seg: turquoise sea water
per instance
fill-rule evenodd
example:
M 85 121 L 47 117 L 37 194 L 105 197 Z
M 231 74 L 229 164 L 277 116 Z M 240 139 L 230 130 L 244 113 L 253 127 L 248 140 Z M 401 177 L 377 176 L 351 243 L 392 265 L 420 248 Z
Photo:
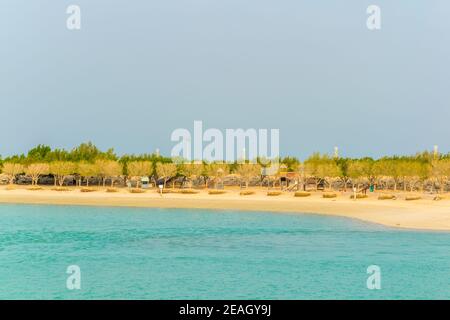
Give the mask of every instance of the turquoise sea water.
M 239 299 L 410 299 L 450 299 L 450 233 L 397 230 L 349 219 L 315 215 L 220 211 L 119 208 L 39 206 L 29 205 L 0 205 L 0 299 Z M 81 290 L 68 290 L 66 286 L 68 265 L 78 265 L 81 270 Z M 369 290 L 366 286 L 368 265 L 378 265 L 381 269 L 381 290 Z

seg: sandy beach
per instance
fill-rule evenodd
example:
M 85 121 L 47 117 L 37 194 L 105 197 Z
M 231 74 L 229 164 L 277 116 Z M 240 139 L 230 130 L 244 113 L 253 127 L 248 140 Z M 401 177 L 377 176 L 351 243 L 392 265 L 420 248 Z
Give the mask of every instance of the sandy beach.
M 266 190 L 258 189 L 253 195 L 241 196 L 238 189 L 229 189 L 225 194 L 211 195 L 204 190 L 196 194 L 167 193 L 162 196 L 154 190 L 149 190 L 144 193 L 138 194 L 131 193 L 125 189 L 119 189 L 115 193 L 106 192 L 106 188 L 100 188 L 93 192 L 80 192 L 80 188 L 71 188 L 67 191 L 53 191 L 50 187 L 46 187 L 41 190 L 29 190 L 25 187 L 17 187 L 13 190 L 9 190 L 5 187 L 0 187 L 0 203 L 33 204 L 66 205 L 113 206 L 132 207 L 188 208 L 240 210 L 324 214 L 354 218 L 391 227 L 430 230 L 450 231 L 450 201 L 446 199 L 439 201 L 432 200 L 432 196 L 424 196 L 422 200 L 406 201 L 400 192 L 397 200 L 378 200 L 377 195 L 372 193 L 367 199 L 359 199 L 355 201 L 349 198 L 349 194 L 338 193 L 338 197 L 333 199 L 324 199 L 321 192 L 314 193 L 309 197 L 294 197 L 292 192 L 270 197 L 266 195 Z

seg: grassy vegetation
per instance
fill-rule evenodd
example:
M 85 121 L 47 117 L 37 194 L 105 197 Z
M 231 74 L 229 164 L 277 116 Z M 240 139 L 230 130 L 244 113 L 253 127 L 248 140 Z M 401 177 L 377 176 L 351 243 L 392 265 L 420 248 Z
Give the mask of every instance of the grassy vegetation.
M 213 195 L 219 195 L 224 194 L 227 192 L 223 190 L 210 190 L 209 189 L 208 194 Z
M 418 196 L 406 196 L 405 199 L 407 201 L 413 201 L 422 199 L 422 197 Z
M 337 198 L 337 194 L 335 193 L 325 193 L 321 196 L 324 198 Z
M 64 192 L 71 191 L 69 188 L 63 187 L 55 187 L 50 190 L 61 192 Z
M 199 193 L 199 191 L 191 189 L 181 189 L 179 192 L 179 193 L 184 194 L 195 194 Z
M 36 191 L 41 190 L 44 188 L 37 186 L 30 186 L 32 187 L 28 187 L 27 190 L 32 191 Z
M 147 190 L 136 188 L 132 188 L 131 190 L 130 188 L 130 193 L 140 194 L 141 193 L 145 193 L 146 191 Z
M 378 198 L 378 200 L 396 200 L 396 196 L 388 194 L 382 194 L 384 195 L 380 195 Z
M 362 194 L 356 194 L 356 199 L 363 199 L 368 198 L 368 195 Z M 350 199 L 355 199 L 355 195 L 352 194 L 350 197 Z
M 311 193 L 309 192 L 299 191 L 301 192 L 295 192 L 294 197 L 307 197 L 311 196 Z

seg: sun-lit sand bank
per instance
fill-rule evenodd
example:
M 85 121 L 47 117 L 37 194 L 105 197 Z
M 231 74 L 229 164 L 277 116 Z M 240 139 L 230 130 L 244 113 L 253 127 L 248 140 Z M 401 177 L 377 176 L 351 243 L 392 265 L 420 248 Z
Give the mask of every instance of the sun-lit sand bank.
M 12 191 L 3 185 L 0 189 L 0 203 L 52 204 L 57 205 L 82 205 L 139 207 L 182 208 L 227 209 L 260 211 L 311 213 L 332 215 L 349 217 L 393 227 L 433 230 L 445 230 L 450 231 L 450 200 L 446 199 L 435 201 L 431 195 L 422 195 L 423 199 L 412 201 L 406 201 L 404 195 L 399 193 L 396 200 L 378 200 L 378 194 L 370 194 L 368 199 L 350 200 L 350 194 L 337 193 L 339 197 L 332 199 L 324 199 L 321 192 L 313 193 L 308 197 L 294 197 L 293 192 L 287 192 L 277 196 L 267 196 L 267 191 L 262 189 L 255 189 L 254 195 L 241 196 L 238 189 L 227 189 L 225 194 L 215 195 L 210 195 L 207 191 L 203 190 L 196 194 L 167 193 L 162 196 L 154 190 L 149 190 L 144 193 L 137 194 L 131 193 L 126 189 L 119 189 L 116 193 L 106 192 L 106 188 L 100 188 L 93 192 L 80 192 L 80 188 L 69 188 L 70 191 L 55 191 L 50 187 L 46 187 L 41 190 L 27 190 L 27 187 L 15 187 Z

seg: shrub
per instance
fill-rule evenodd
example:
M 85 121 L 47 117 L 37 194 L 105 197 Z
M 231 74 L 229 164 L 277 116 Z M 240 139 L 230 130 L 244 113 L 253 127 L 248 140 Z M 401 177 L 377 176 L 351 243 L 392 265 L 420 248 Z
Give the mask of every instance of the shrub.
M 335 193 L 324 193 L 323 196 L 323 198 L 336 198 L 337 196 L 337 194 Z
M 278 196 L 282 194 L 282 192 L 278 191 L 269 191 L 268 193 L 267 191 L 267 196 Z
M 295 192 L 294 196 L 297 197 L 307 197 L 311 195 L 311 193 L 302 191 L 298 192 Z
M 147 190 L 136 188 L 134 188 L 129 191 L 132 193 L 145 193 L 146 191 Z
M 224 194 L 227 192 L 223 190 L 209 190 L 208 194 L 213 195 L 217 195 Z
M 90 188 L 84 188 L 80 189 L 80 192 L 84 192 L 82 193 L 87 192 L 92 192 L 96 191 L 96 189 Z
M 5 190 L 10 190 L 8 191 L 13 190 L 14 190 L 17 188 L 13 185 L 9 185 L 7 186 L 6 186 Z
M 356 199 L 361 199 L 368 198 L 368 195 L 362 194 L 356 194 Z M 355 199 L 355 196 L 352 194 L 350 197 L 350 199 Z
M 396 196 L 387 194 L 383 195 L 380 195 L 378 198 L 378 200 L 396 200 Z
M 240 194 L 241 196 L 252 195 L 256 193 L 254 191 L 250 191 L 246 190 L 248 191 L 240 191 Z
M 172 189 L 164 189 L 160 190 L 159 188 L 155 190 L 157 191 L 156 192 L 159 194 L 161 193 L 166 194 L 173 193 L 177 193 L 177 191 Z
M 407 201 L 410 201 L 419 200 L 422 198 L 419 196 L 408 196 L 404 199 Z
M 112 193 L 117 192 L 119 191 L 115 188 L 108 188 L 107 187 L 106 192 Z
M 198 191 L 191 189 L 183 189 L 179 191 L 179 193 L 184 194 L 195 194 L 199 193 Z
M 28 187 L 27 190 L 34 191 L 41 190 L 44 188 L 37 186 L 30 186 L 32 187 Z
M 56 187 L 51 189 L 54 191 L 62 192 L 66 191 L 70 191 L 70 189 L 65 187 Z

